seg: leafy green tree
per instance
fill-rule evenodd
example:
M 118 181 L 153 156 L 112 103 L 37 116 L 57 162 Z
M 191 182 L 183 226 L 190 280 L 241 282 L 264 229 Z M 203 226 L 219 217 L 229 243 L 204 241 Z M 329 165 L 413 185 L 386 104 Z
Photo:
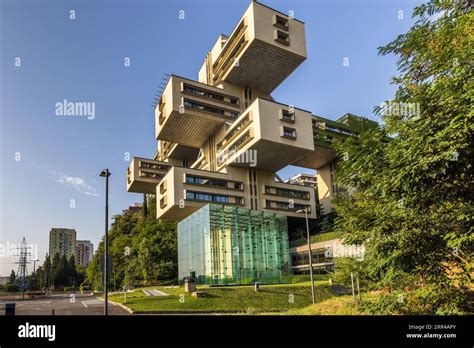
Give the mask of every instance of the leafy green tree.
M 359 285 L 362 289 L 368 287 L 371 283 L 370 274 L 367 270 L 367 266 L 366 261 L 348 257 L 342 257 L 340 258 L 336 258 L 334 263 L 335 271 L 331 278 L 336 284 L 341 284 L 350 287 L 352 286 L 351 273 L 354 275 L 354 283 L 358 277 L 359 281 Z
M 51 264 L 51 281 L 50 286 L 54 287 L 56 286 L 57 278 L 57 277 L 60 273 L 60 257 L 59 253 L 56 253 L 53 257 Z
M 334 199 L 334 207 L 337 214 L 336 229 L 345 233 L 344 239 L 351 244 L 364 244 L 366 248 L 366 260 L 371 278 L 378 280 L 382 286 L 406 273 L 406 279 L 417 279 L 415 286 L 422 287 L 427 284 L 449 285 L 463 288 L 470 280 L 474 242 L 473 235 L 473 140 L 473 93 L 474 30 L 474 12 L 469 11 L 468 1 L 445 1 L 433 0 L 414 9 L 416 23 L 407 33 L 400 36 L 379 51 L 381 55 L 394 54 L 398 57 L 399 76 L 392 79 L 398 88 L 394 99 L 375 109 L 384 120 L 384 127 L 364 133 L 356 140 L 350 140 L 336 146 L 341 159 L 336 176 L 338 185 L 345 189 Z
M 49 285 L 51 277 L 51 272 L 52 268 L 51 259 L 49 255 L 46 255 L 45 262 L 44 260 L 43 267 L 44 271 L 43 276 L 43 283 L 42 283 L 45 288 L 47 288 Z
M 134 213 L 126 210 L 121 214 L 114 217 L 114 222 L 108 233 L 109 239 L 109 253 L 112 257 L 113 263 L 113 272 L 110 277 L 111 285 L 118 289 L 125 285 L 139 285 L 148 284 L 154 281 L 173 279 L 177 278 L 177 246 L 176 223 L 154 219 L 152 212 L 154 208 L 153 198 L 148 198 L 149 215 L 146 219 L 142 212 Z M 93 260 L 86 271 L 86 283 L 90 285 L 95 289 L 100 289 L 102 280 L 99 270 L 99 257 L 103 255 L 104 245 L 101 241 Z

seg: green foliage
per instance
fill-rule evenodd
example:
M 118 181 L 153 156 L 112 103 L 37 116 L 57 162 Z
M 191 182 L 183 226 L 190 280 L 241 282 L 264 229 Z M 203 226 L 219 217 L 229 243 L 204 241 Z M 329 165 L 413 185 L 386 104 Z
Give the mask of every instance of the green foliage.
M 15 270 L 12 270 L 9 277 L 8 282 L 8 284 L 14 284 L 16 279 L 16 275 L 14 271 Z
M 431 284 L 411 292 L 398 291 L 382 294 L 377 300 L 369 301 L 363 301 L 357 304 L 361 311 L 365 311 L 371 314 L 382 315 L 391 315 L 395 314 L 408 315 L 463 315 L 469 313 L 469 300 L 466 292 L 459 288 Z
M 8 284 L 3 285 L 1 291 L 4 292 L 18 292 L 19 290 L 19 289 L 18 285 L 10 283 L 6 283 Z
M 72 286 L 68 287 L 64 287 L 63 290 L 65 292 L 77 291 L 81 288 L 76 286 L 75 286 Z
M 377 282 L 378 286 L 392 289 L 426 285 L 424 289 L 444 285 L 454 291 L 464 291 L 471 280 L 472 258 L 474 250 L 473 217 L 474 210 L 472 205 L 474 189 L 473 150 L 474 83 L 472 63 L 474 59 L 474 12 L 467 10 L 466 1 L 440 1 L 434 0 L 415 9 L 414 14 L 419 19 L 408 33 L 399 36 L 385 47 L 380 48 L 380 54 L 397 54 L 400 75 L 392 80 L 399 87 L 391 105 L 414 105 L 412 111 L 402 112 L 400 108 L 386 107 L 375 108 L 384 121 L 384 127 L 364 132 L 360 138 L 335 145 L 341 159 L 336 176 L 337 185 L 343 189 L 333 202 L 336 213 L 336 230 L 344 234 L 343 238 L 350 244 L 365 244 L 366 251 L 367 276 Z M 397 312 L 401 306 L 390 297 L 382 299 L 378 306 Z M 442 292 L 432 292 L 434 297 L 417 295 L 416 299 L 429 298 L 432 303 Z M 428 310 L 432 313 L 443 310 L 441 305 L 434 305 Z M 448 304 L 449 312 L 455 310 Z M 432 14 L 439 14 L 434 20 Z
M 357 277 L 359 280 L 359 285 L 361 288 L 365 288 L 371 284 L 370 276 L 367 270 L 367 263 L 366 261 L 348 257 L 343 257 L 339 258 L 335 258 L 334 263 L 334 274 L 330 276 L 334 283 L 343 285 L 348 287 L 352 287 L 351 276 L 351 272 L 354 276 L 354 283 Z
M 163 220 L 157 220 L 151 217 L 155 208 L 154 199 L 148 198 L 147 203 L 148 213 L 146 218 L 142 212 L 135 213 L 125 210 L 122 214 L 115 216 L 115 220 L 109 232 L 109 253 L 112 257 L 113 263 L 113 270 L 110 279 L 116 289 L 120 289 L 124 286 L 139 286 L 154 283 L 160 280 L 177 279 L 177 235 L 175 223 Z M 93 260 L 86 271 L 86 284 L 97 290 L 102 288 L 102 278 L 99 267 L 99 257 L 104 255 L 104 245 L 101 241 Z

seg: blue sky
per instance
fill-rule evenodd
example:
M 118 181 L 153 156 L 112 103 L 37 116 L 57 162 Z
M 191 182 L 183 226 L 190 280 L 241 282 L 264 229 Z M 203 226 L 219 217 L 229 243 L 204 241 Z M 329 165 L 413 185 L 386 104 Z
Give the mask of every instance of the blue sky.
M 48 248 L 49 230 L 53 227 L 76 228 L 79 239 L 90 239 L 96 246 L 103 234 L 104 181 L 98 175 L 102 168 L 110 168 L 110 211 L 113 216 L 142 198 L 140 194 L 126 193 L 125 173 L 128 163 L 124 158 L 127 152 L 132 156 L 153 157 L 156 147 L 154 136 L 154 114 L 150 105 L 164 73 L 171 73 L 195 79 L 205 56 L 220 33 L 229 34 L 248 5 L 250 0 L 219 1 L 215 0 L 161 1 L 23 1 L 1 0 L 0 154 L 0 244 L 19 243 L 24 235 L 28 242 L 37 245 L 41 263 Z M 267 0 L 262 2 L 282 12 L 294 11 L 295 17 L 306 24 L 308 59 L 272 94 L 278 101 L 309 110 L 320 116 L 335 119 L 348 112 L 375 119 L 373 107 L 392 97 L 395 89 L 388 82 L 396 73 L 394 57 L 379 57 L 376 49 L 408 30 L 413 23 L 411 11 L 421 1 L 337 0 L 309 0 L 275 1 Z M 55 116 L 55 104 L 64 100 L 96 103 L 95 118 Z M 15 268 L 14 259 L 0 256 L 0 275 L 5 275 Z M 299 168 L 288 168 L 279 173 L 284 179 L 299 172 Z M 130 57 L 130 67 L 123 66 L 125 57 Z M 349 67 L 342 66 L 344 57 L 349 58 Z M 70 10 L 74 10 L 76 19 L 69 19 Z M 180 10 L 184 10 L 185 19 L 178 18 Z M 22 66 L 15 66 L 18 57 Z

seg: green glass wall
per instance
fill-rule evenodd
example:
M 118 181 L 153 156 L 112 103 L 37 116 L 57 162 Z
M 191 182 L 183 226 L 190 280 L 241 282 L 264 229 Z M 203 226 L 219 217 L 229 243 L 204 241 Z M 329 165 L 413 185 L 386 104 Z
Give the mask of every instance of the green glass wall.
M 255 282 L 268 283 L 277 283 L 282 281 L 282 277 L 290 275 L 289 247 L 286 216 L 275 213 L 259 211 L 233 206 L 226 205 L 208 204 L 182 221 L 178 223 L 178 258 L 179 278 L 187 277 L 193 274 L 199 284 L 250 284 Z

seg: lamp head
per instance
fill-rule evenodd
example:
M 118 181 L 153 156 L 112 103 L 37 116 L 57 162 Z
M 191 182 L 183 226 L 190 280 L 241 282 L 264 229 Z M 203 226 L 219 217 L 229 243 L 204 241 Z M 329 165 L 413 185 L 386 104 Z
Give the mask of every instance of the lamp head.
M 107 170 L 109 169 L 105 169 L 101 171 L 100 176 L 103 177 L 108 177 L 112 174 Z

